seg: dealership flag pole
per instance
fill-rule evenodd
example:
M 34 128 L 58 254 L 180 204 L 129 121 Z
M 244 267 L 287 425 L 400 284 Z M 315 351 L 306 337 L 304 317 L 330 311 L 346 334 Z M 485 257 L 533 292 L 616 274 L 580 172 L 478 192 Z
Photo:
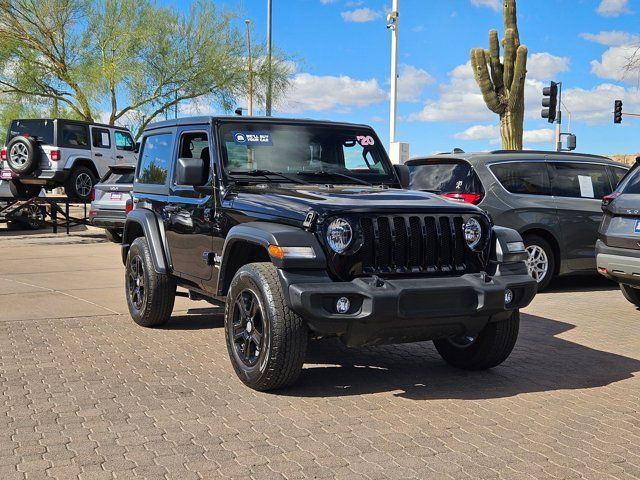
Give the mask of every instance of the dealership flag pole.
M 397 71 L 398 39 L 399 9 L 399 0 L 393 0 L 392 12 L 389 13 L 387 26 L 391 31 L 392 36 L 391 41 L 391 75 L 390 82 L 391 86 L 390 97 L 390 143 L 394 143 L 396 139 L 397 98 L 397 82 L 398 78 Z

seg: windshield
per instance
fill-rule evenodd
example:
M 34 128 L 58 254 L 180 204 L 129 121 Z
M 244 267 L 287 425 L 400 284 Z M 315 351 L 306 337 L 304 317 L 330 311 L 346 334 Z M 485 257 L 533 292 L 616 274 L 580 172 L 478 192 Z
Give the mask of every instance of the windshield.
M 408 165 L 410 176 L 410 189 L 415 190 L 437 191 L 443 193 L 475 193 L 483 191 L 479 180 L 472 167 L 467 162 L 453 161 L 445 161 L 441 162 L 431 161 L 429 163 L 413 164 Z
M 392 168 L 382 146 L 372 130 L 334 126 L 255 123 L 237 123 L 222 124 L 219 130 L 224 169 L 233 176 L 256 171 L 263 171 L 300 176 L 310 182 L 314 181 L 310 174 L 321 172 L 328 172 L 336 174 L 330 181 L 340 183 L 354 183 L 355 179 L 373 183 L 393 183 L 395 179 Z M 316 182 L 327 183 L 325 179 Z
M 14 137 L 21 135 L 25 135 L 33 137 L 45 144 L 50 145 L 54 145 L 54 124 L 53 120 L 15 120 L 10 123 L 6 141 L 7 145 Z

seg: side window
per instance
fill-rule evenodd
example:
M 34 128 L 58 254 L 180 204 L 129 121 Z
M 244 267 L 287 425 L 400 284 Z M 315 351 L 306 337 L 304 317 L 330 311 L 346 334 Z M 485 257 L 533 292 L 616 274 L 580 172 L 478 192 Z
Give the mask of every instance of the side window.
M 550 195 L 550 185 L 547 167 L 544 162 L 524 162 L 520 163 L 508 163 L 496 164 L 489 167 L 499 181 L 508 192 L 517 194 L 540 195 Z
M 610 167 L 610 170 L 612 174 L 612 181 L 614 190 L 626 174 L 628 170 L 620 167 Z
M 63 123 L 60 126 L 60 144 L 62 147 L 77 148 L 89 148 L 88 135 L 88 126 L 84 125 Z
M 105 129 L 97 128 L 92 128 L 92 143 L 93 147 L 99 148 L 110 149 L 111 147 L 111 141 L 110 134 L 109 130 Z
M 204 163 L 205 171 L 210 172 L 211 166 L 211 160 L 207 133 L 203 132 L 186 132 L 181 135 L 178 152 L 178 158 L 198 158 L 202 159 Z
M 611 186 L 605 166 L 585 163 L 574 163 L 552 162 L 551 164 L 552 177 L 551 175 L 552 191 L 554 196 L 563 197 L 600 199 L 606 195 L 611 194 Z
M 120 131 L 115 131 L 114 133 L 116 149 L 118 150 L 131 151 L 135 151 L 135 143 L 133 139 L 129 133 Z
M 152 135 L 145 138 L 142 148 L 142 152 L 140 157 L 137 177 L 138 183 L 153 185 L 165 185 L 167 181 L 170 162 L 172 153 L 171 149 L 172 145 L 172 133 Z

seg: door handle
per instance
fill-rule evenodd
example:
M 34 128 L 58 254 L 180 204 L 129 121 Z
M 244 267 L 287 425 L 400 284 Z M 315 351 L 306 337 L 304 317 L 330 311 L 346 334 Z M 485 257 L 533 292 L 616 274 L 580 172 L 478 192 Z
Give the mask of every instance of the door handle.
M 122 159 L 125 158 L 121 155 L 117 155 L 116 158 L 118 159 Z
M 98 153 L 93 154 L 97 157 L 101 157 L 104 155 L 100 153 Z

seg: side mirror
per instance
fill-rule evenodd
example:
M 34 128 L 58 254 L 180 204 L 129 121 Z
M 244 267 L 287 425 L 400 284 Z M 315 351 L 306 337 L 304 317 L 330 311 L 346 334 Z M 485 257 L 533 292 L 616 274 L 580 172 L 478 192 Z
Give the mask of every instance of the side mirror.
M 199 158 L 179 158 L 176 165 L 176 170 L 175 181 L 177 185 L 190 186 L 195 186 L 193 187 L 204 185 L 207 181 L 208 177 L 203 160 Z
M 401 187 L 404 189 L 409 189 L 410 179 L 409 169 L 406 165 L 402 164 L 394 164 L 393 166 L 398 177 L 400 181 Z

